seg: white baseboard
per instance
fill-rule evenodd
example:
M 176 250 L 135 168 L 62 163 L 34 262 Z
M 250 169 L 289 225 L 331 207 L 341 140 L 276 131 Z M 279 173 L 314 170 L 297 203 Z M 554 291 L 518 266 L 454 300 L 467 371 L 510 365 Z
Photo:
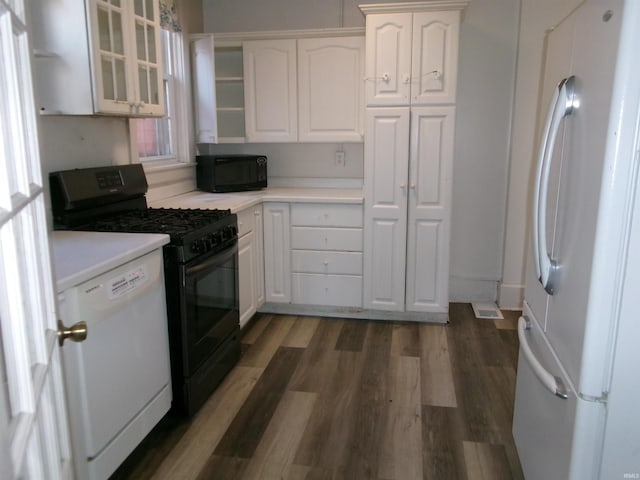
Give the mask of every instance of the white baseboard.
M 498 304 L 501 309 L 510 310 L 521 310 L 524 299 L 524 285 L 510 284 L 500 284 L 499 291 Z

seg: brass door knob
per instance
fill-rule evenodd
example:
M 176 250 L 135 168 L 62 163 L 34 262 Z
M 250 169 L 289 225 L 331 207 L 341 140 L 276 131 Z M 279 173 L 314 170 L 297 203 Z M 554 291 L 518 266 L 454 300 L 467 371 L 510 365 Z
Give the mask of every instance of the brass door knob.
M 58 333 L 57 331 L 59 345 L 62 346 L 65 340 L 69 339 L 75 342 L 80 342 L 84 341 L 87 337 L 87 325 L 85 321 L 80 321 L 68 328 L 64 326 L 61 320 L 58 320 Z

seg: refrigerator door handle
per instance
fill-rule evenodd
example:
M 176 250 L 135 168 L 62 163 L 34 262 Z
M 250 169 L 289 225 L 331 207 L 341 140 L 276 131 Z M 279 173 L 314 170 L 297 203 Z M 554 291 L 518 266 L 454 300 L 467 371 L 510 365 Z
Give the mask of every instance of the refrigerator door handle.
M 554 277 L 558 267 L 557 263 L 551 259 L 547 246 L 546 235 L 547 201 L 548 186 L 552 155 L 554 151 L 557 135 L 564 118 L 573 113 L 577 105 L 575 93 L 575 77 L 571 76 L 560 81 L 555 91 L 547 115 L 545 126 L 542 137 L 536 168 L 533 209 L 533 241 L 534 261 L 537 277 L 549 295 L 554 295 Z
M 543 367 L 534 354 L 529 345 L 526 332 L 531 329 L 531 321 L 525 316 L 520 316 L 518 322 L 518 335 L 520 343 L 524 356 L 538 378 L 545 387 L 552 393 L 562 399 L 568 399 L 568 395 L 567 390 L 561 378 L 553 375 Z

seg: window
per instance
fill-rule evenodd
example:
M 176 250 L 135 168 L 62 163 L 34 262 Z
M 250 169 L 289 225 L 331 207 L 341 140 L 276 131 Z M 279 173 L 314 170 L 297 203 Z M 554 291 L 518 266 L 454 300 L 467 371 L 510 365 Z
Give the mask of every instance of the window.
M 132 139 L 132 157 L 148 165 L 152 163 L 156 165 L 188 162 L 189 158 L 188 150 L 187 107 L 187 92 L 185 88 L 184 69 L 185 71 L 182 35 L 162 29 L 161 34 L 161 40 L 163 59 L 164 90 L 166 109 L 166 115 L 161 118 L 153 118 L 131 119 L 130 124 L 130 131 Z

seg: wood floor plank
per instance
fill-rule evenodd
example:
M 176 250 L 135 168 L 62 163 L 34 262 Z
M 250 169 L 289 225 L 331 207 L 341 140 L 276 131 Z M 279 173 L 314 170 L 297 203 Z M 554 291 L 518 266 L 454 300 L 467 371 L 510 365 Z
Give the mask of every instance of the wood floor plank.
M 241 366 L 261 367 L 265 368 L 288 334 L 295 321 L 295 317 L 287 316 L 273 316 L 265 327 L 260 336 L 251 344 L 243 355 L 238 363 Z
M 197 476 L 198 477 L 173 477 L 176 478 L 186 478 L 198 480 L 229 479 L 239 479 L 243 478 L 244 473 L 250 463 L 249 459 L 243 458 L 213 455 L 210 460 Z
M 295 317 L 293 324 L 287 335 L 282 342 L 282 346 L 294 347 L 299 348 L 307 348 L 321 320 L 320 317 Z
M 362 351 L 365 337 L 367 330 L 367 323 L 360 320 L 342 320 L 343 325 L 340 334 L 335 345 L 335 350 L 354 351 L 358 352 Z
M 422 403 L 426 405 L 455 407 L 457 403 L 456 393 L 453 378 L 447 334 L 448 326 L 440 325 L 430 325 L 420 324 L 419 329 L 421 368 L 421 379 Z
M 248 480 L 281 480 L 288 471 L 312 410 L 318 394 L 303 392 L 289 392 L 284 393 L 283 397 L 270 422 L 242 478 Z
M 414 322 L 407 323 L 395 323 L 393 326 L 391 353 L 392 356 L 399 356 L 397 355 L 407 356 L 420 357 L 419 324 Z
M 372 479 L 377 478 L 379 454 L 385 423 L 382 419 L 386 418 L 388 406 L 388 372 L 389 366 L 392 329 L 389 324 L 374 322 L 369 325 L 363 349 L 365 354 L 364 363 L 365 367 L 362 374 L 360 388 L 356 402 L 357 406 L 353 429 L 353 440 L 344 472 L 347 478 L 360 479 Z
M 313 411 L 295 457 L 294 462 L 301 465 L 326 468 L 332 470 L 344 465 L 348 462 L 350 447 L 353 441 L 353 419 L 357 413 L 358 405 L 357 401 L 360 389 L 360 380 L 364 366 L 364 356 L 359 352 L 329 350 L 325 359 L 325 364 L 321 366 L 323 373 L 319 375 L 323 387 L 318 389 L 318 397 Z
M 392 480 L 417 480 L 423 478 L 422 460 L 422 421 L 420 379 L 420 361 L 419 357 L 391 356 L 389 370 L 389 386 L 388 405 L 385 429 L 381 443 L 379 457 L 378 474 L 380 478 Z
M 292 377 L 289 389 L 298 391 L 317 392 L 323 390 L 335 374 L 335 366 L 333 363 L 336 358 L 334 354 L 334 347 L 339 336 L 343 325 L 341 321 L 330 319 L 324 319 L 318 325 L 310 341 L 301 358 L 298 366 Z
M 256 313 L 254 317 L 247 326 L 242 332 L 242 337 L 241 342 L 244 344 L 253 344 L 256 339 L 260 337 L 274 316 L 269 314 Z
M 508 462 L 502 445 L 496 445 L 485 443 L 470 442 L 464 441 L 463 445 L 467 474 L 467 478 L 475 480 L 511 480 L 512 476 Z
M 423 479 L 428 480 L 466 480 L 466 469 L 463 448 L 463 430 L 460 424 L 461 419 L 457 408 L 423 405 L 422 410 L 423 460 Z
M 279 347 L 258 381 L 219 442 L 214 452 L 221 456 L 235 456 L 243 458 L 251 458 L 268 424 L 282 397 L 292 375 L 302 354 L 303 350 L 289 347 Z

